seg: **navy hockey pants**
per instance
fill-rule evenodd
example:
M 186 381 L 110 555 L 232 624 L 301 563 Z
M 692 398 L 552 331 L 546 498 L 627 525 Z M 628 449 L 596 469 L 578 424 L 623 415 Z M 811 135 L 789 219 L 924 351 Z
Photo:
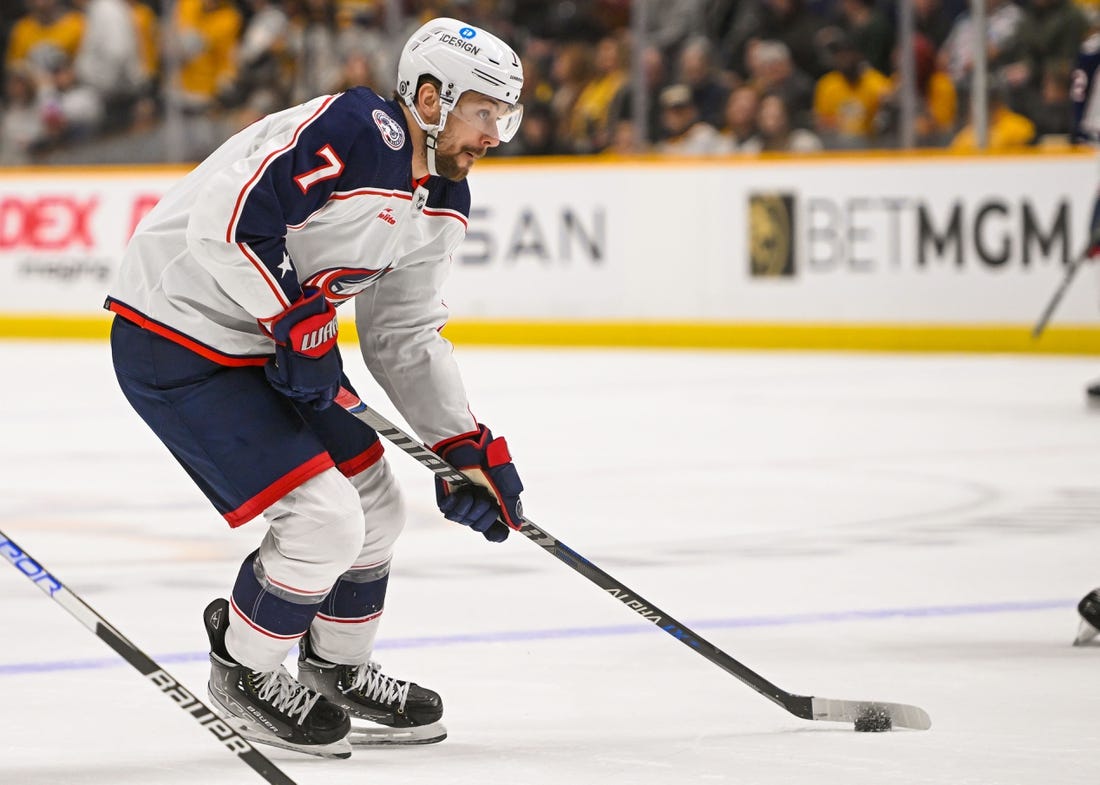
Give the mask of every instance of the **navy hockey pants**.
M 354 476 L 382 458 L 382 446 L 375 431 L 336 404 L 318 412 L 281 395 L 267 382 L 262 366 L 229 367 L 215 362 L 116 315 L 111 329 L 111 345 L 116 376 L 126 398 L 232 527 L 239 526 L 260 514 L 271 504 L 307 480 L 335 465 L 346 476 Z

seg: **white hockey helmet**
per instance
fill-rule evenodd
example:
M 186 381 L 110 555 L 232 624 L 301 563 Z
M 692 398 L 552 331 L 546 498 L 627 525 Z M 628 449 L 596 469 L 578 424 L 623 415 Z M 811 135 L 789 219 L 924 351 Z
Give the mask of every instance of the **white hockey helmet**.
M 434 149 L 436 135 L 443 129 L 448 114 L 453 111 L 464 92 L 475 91 L 501 102 L 507 107 L 483 130 L 496 136 L 502 143 L 511 140 L 518 129 L 522 116 L 522 107 L 519 102 L 523 81 L 522 65 L 514 50 L 491 33 L 455 19 L 437 18 L 426 23 L 414 33 L 406 43 L 399 59 L 397 92 L 409 108 L 417 122 L 428 133 L 430 157 Z M 441 83 L 440 96 L 441 114 L 437 124 L 425 123 L 414 106 L 418 82 L 423 75 L 429 75 Z

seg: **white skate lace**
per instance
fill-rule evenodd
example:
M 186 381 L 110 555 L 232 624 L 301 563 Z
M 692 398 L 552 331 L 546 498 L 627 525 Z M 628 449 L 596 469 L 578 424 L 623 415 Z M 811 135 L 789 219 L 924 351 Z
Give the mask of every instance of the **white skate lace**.
M 276 670 L 257 674 L 253 682 L 257 690 L 257 696 L 260 700 L 271 703 L 276 710 L 285 712 L 288 717 L 298 716 L 297 724 L 301 725 L 320 697 L 319 693 L 314 692 L 293 679 L 285 668 L 281 666 Z
M 368 698 L 388 706 L 395 705 L 397 711 L 403 711 L 408 695 L 410 684 L 382 674 L 378 663 L 372 662 L 357 666 L 351 688 Z

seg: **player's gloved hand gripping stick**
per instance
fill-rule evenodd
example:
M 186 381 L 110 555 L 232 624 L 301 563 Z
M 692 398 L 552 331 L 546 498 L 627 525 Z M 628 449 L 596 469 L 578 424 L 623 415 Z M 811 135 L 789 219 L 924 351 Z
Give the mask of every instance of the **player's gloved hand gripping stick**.
M 479 424 L 478 431 L 450 438 L 433 446 L 432 450 L 449 464 L 459 469 L 465 475 L 462 483 L 454 484 L 438 474 L 435 479 L 438 506 L 446 519 L 468 526 L 481 533 L 489 541 L 500 542 L 506 539 L 511 529 L 520 530 L 523 520 L 520 498 L 523 486 L 512 460 L 504 438 L 494 438 L 487 426 Z
M 331 404 L 340 387 L 342 363 L 337 347 L 337 315 L 334 307 L 317 288 L 306 287 L 301 298 L 280 314 L 269 320 L 261 321 L 261 326 L 270 333 L 275 342 L 275 357 L 264 366 L 269 383 L 285 396 L 311 405 L 314 409 L 322 410 Z
M 831 699 L 797 695 L 783 690 L 713 645 L 649 601 L 643 598 L 539 527 L 528 518 L 523 518 L 517 529 L 533 542 L 650 622 L 792 714 L 803 719 L 854 723 L 856 730 L 867 731 L 889 730 L 893 726 L 924 730 L 932 727 L 929 715 L 919 707 L 905 704 Z M 471 479 L 364 403 L 350 391 L 342 388 L 335 401 L 384 437 L 430 469 L 452 488 L 470 484 Z

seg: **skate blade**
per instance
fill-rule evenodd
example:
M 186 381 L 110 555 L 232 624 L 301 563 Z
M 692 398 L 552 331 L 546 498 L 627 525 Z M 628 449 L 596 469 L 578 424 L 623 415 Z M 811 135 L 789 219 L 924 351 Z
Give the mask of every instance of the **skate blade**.
M 441 723 L 437 722 L 426 725 L 403 728 L 383 726 L 358 726 L 354 725 L 346 738 L 352 746 L 381 746 L 420 745 L 438 743 L 447 737 L 447 730 Z
M 352 750 L 347 736 L 333 743 L 321 745 L 317 744 L 307 745 L 291 743 L 273 735 L 255 733 L 245 727 L 238 726 L 236 730 L 246 739 L 250 742 L 325 758 L 334 759 L 346 759 L 352 756 Z
M 352 750 L 347 736 L 328 744 L 297 744 L 285 740 L 265 730 L 258 729 L 254 724 L 229 712 L 208 688 L 208 696 L 224 722 L 235 730 L 250 743 L 261 744 L 325 758 L 344 759 L 351 757 Z
M 1100 634 L 1100 629 L 1098 629 L 1087 621 L 1082 620 L 1080 624 L 1077 636 L 1073 643 L 1074 646 L 1095 645 L 1100 643 L 1096 639 Z

